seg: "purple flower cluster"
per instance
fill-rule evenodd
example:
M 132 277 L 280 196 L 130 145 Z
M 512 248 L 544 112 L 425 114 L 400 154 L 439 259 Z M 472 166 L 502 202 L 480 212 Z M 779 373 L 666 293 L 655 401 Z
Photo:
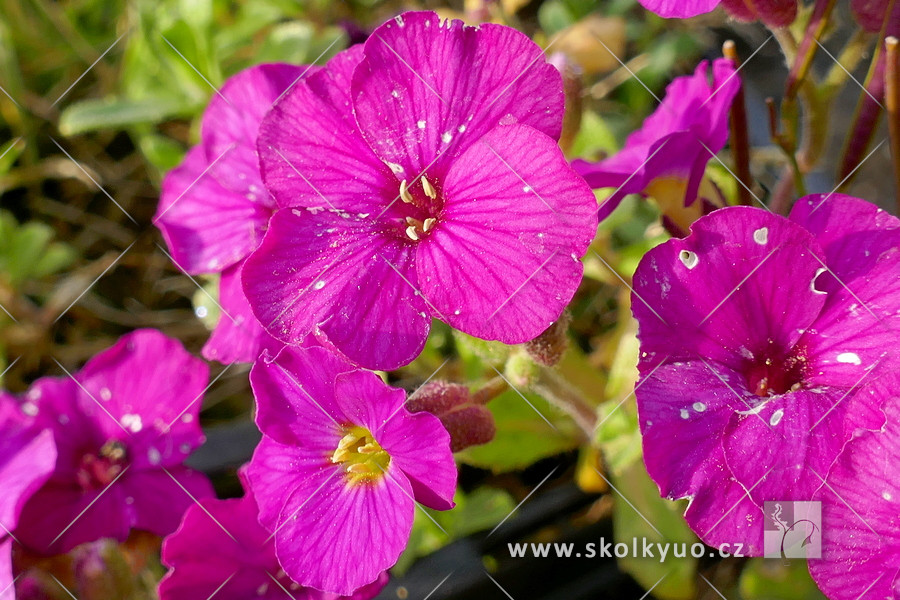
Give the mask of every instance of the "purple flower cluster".
M 201 143 L 166 177 L 156 219 L 175 262 L 189 274 L 221 273 L 218 298 L 223 313 L 203 352 L 209 360 L 254 362 L 250 377 L 263 439 L 243 473 L 246 496 L 240 500 L 206 500 L 188 510 L 178 531 L 164 542 L 163 562 L 172 569 L 160 586 L 160 599 L 278 597 L 286 591 L 298 599 L 369 598 L 377 593 L 409 540 L 416 503 L 440 510 L 452 508 L 457 479 L 450 435 L 434 413 L 408 411 L 404 391 L 389 387 L 369 369 L 393 369 L 411 362 L 423 349 L 433 317 L 477 337 L 513 344 L 531 341 L 557 320 L 581 281 L 583 256 L 596 231 L 597 205 L 589 186 L 568 164 L 558 146 L 564 103 L 561 77 L 531 40 L 511 28 L 493 25 L 470 27 L 426 12 L 403 14 L 376 29 L 365 44 L 340 52 L 322 68 L 263 64 L 232 77 L 210 104 L 203 118 Z
M 203 475 L 182 465 L 186 457 L 204 441 L 197 419 L 208 376 L 206 364 L 187 353 L 178 342 L 152 330 L 139 330 L 122 338 L 116 345 L 92 358 L 81 370 L 66 377 L 38 379 L 22 397 L 0 396 L 0 442 L 2 446 L 0 475 L 4 488 L 0 517 L 4 535 L 0 544 L 0 591 L 11 588 L 14 574 L 10 558 L 14 542 L 33 555 L 62 554 L 81 544 L 106 537 L 124 541 L 134 528 L 165 536 L 175 530 L 185 510 L 197 499 L 212 496 L 212 487 Z
M 896 467 L 896 406 L 889 402 L 900 393 L 896 372 L 900 297 L 900 220 L 869 203 L 846 195 L 808 196 L 797 201 L 788 219 L 757 208 L 735 207 L 719 210 L 695 222 L 688 237 L 671 240 L 648 252 L 634 276 L 633 311 L 639 323 L 641 380 L 636 388 L 646 467 L 665 497 L 691 499 L 685 517 L 696 533 L 709 545 L 742 543 L 751 556 L 763 553 L 763 502 L 820 499 L 824 501 L 825 554 L 822 563 L 812 563 L 812 573 L 832 598 L 855 597 L 878 578 L 885 555 L 900 551 L 895 539 L 874 534 L 896 528 Z M 838 593 L 848 566 L 857 582 L 869 579 L 852 594 Z M 881 584 L 886 591 L 896 578 L 896 562 Z

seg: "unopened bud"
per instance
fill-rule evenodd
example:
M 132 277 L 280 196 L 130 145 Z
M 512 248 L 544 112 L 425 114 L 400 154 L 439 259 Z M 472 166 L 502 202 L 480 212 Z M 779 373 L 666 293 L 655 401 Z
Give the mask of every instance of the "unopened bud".
M 791 24 L 796 18 L 798 10 L 797 0 L 723 0 L 722 4 L 728 14 L 738 20 L 747 22 L 760 20 L 769 27 L 784 27 Z
M 567 330 L 571 319 L 568 313 L 564 312 L 559 319 L 536 338 L 526 343 L 524 347 L 529 356 L 537 363 L 547 366 L 554 366 L 560 361 L 568 346 Z
M 450 435 L 452 452 L 458 452 L 470 446 L 488 443 L 493 439 L 496 430 L 492 413 L 486 407 L 473 402 L 468 386 L 442 381 L 435 381 L 424 385 L 407 400 L 406 408 L 412 412 L 428 412 L 437 416 Z

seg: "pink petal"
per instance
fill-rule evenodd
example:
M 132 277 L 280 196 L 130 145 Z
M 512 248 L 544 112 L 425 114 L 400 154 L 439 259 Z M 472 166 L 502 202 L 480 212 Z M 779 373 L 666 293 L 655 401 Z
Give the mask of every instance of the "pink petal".
M 415 292 L 417 282 L 412 266 L 414 246 L 364 218 L 329 210 L 301 209 L 283 209 L 274 216 L 262 245 L 247 261 L 242 272 L 245 292 L 257 318 L 271 335 L 287 343 L 296 344 L 316 329 L 352 361 L 366 368 L 389 370 L 409 363 L 423 349 L 430 323 L 425 303 Z
M 0 539 L 16 527 L 23 506 L 34 492 L 38 490 L 53 472 L 56 461 L 56 448 L 51 431 L 45 430 L 36 432 L 27 430 L 18 423 L 11 423 L 7 421 L 0 428 L 0 480 L 4 489 L 0 497 Z M 0 579 L 0 590 L 4 587 Z
M 666 18 L 687 18 L 710 12 L 718 6 L 721 0 L 639 0 L 641 5 L 659 15 Z
M 266 185 L 281 207 L 299 206 L 333 208 L 355 212 L 379 212 L 398 195 L 399 183 L 389 168 L 373 154 L 361 136 L 350 108 L 349 85 L 351 75 L 362 56 L 362 47 L 353 47 L 336 55 L 324 69 L 293 86 L 268 114 L 261 124 L 258 142 L 261 168 Z
M 568 166 L 552 139 L 526 125 L 499 126 L 481 139 L 456 161 L 444 185 L 445 205 L 432 235 L 421 243 L 417 255 L 417 269 L 423 292 L 438 316 L 452 326 L 477 337 L 515 344 L 535 338 L 557 319 L 574 294 L 583 274 L 580 260 L 596 231 L 596 202 L 588 186 Z
M 153 222 L 163 234 L 173 259 L 181 268 L 192 274 L 217 272 L 241 260 L 259 244 L 273 208 L 273 202 L 263 188 L 254 156 L 249 156 L 235 148 L 223 150 L 224 154 L 207 159 L 205 149 L 199 145 L 188 151 L 183 163 L 168 173 L 163 181 L 161 199 Z M 243 174 L 243 183 L 236 186 L 232 180 L 239 180 Z
M 123 476 L 124 489 L 130 494 L 124 501 L 132 515 L 132 527 L 146 531 L 162 536 L 172 533 L 178 526 L 185 511 L 197 501 L 215 497 L 215 493 L 209 480 L 203 473 L 181 466 L 165 470 L 141 471 L 136 469 Z
M 352 77 L 353 104 L 359 126 L 370 145 L 383 160 L 400 166 L 400 179 L 412 180 L 423 171 L 442 181 L 454 159 L 509 115 L 516 121 L 532 126 L 556 140 L 560 135 L 564 101 L 561 78 L 557 70 L 546 62 L 541 48 L 516 29 L 490 24 L 470 27 L 457 20 L 443 21 L 433 12 L 406 12 L 376 29 L 365 44 L 365 57 Z
M 320 488 L 311 487 L 312 478 L 294 488 L 285 501 L 280 518 L 283 527 L 276 535 L 276 552 L 281 564 L 290 577 L 302 585 L 347 596 L 380 577 L 381 573 L 395 564 L 408 542 L 413 519 L 414 507 L 411 485 L 397 468 L 389 467 L 385 477 L 370 484 L 348 486 L 339 478 L 332 479 Z
M 212 97 L 204 114 L 202 127 L 203 143 L 211 160 L 233 144 L 254 148 L 260 123 L 273 104 L 291 87 L 304 77 L 313 74 L 321 68 L 313 66 L 272 63 L 250 67 L 229 78 Z
M 136 452 L 135 465 L 145 464 L 170 466 L 180 464 L 186 453 L 180 449 L 185 446 L 192 450 L 201 444 L 204 438 L 198 423 L 199 410 L 210 371 L 204 362 L 188 353 L 178 341 L 155 330 L 143 329 L 123 336 L 115 345 L 92 358 L 76 376 L 87 397 L 81 402 L 92 409 L 94 427 L 106 433 L 107 438 L 121 439 L 124 435 Z M 158 459 L 148 463 L 143 451 L 153 446 L 159 454 Z
M 250 375 L 251 386 L 258 405 L 256 423 L 264 434 L 283 444 L 297 445 L 321 451 L 322 455 L 334 452 L 341 437 L 340 430 L 349 420 L 336 400 L 334 391 L 335 379 L 339 374 L 354 369 L 352 365 L 333 352 L 314 345 L 306 348 L 286 348 L 273 358 L 266 354 L 255 363 Z
M 12 556 L 11 558 L 13 540 L 4 534 L 0 538 L 0 600 L 15 600 L 14 578 L 12 568 Z
M 225 270 L 222 274 L 219 286 L 219 303 L 222 309 L 222 314 L 208 341 L 203 347 L 202 354 L 204 358 L 227 364 L 234 362 L 253 362 L 259 355 L 264 346 L 272 346 L 279 345 L 264 330 L 256 319 L 244 294 L 240 276 L 241 263 Z
M 26 547 L 34 552 L 47 555 L 65 553 L 81 544 L 106 537 L 125 541 L 132 526 L 128 514 L 124 509 L 126 494 L 121 478 L 102 490 L 84 492 L 74 483 L 57 483 L 52 480 L 35 493 L 24 506 L 15 535 Z
M 756 208 L 734 207 L 712 213 L 694 223 L 688 238 L 671 240 L 647 253 L 634 275 L 633 312 L 639 321 L 642 349 L 650 358 L 641 364 L 645 366 L 655 361 L 654 355 L 691 359 L 701 356 L 742 372 L 749 362 L 767 357 L 775 361 L 784 358 L 767 354 L 791 349 L 816 318 L 824 303 L 824 296 L 812 287 L 821 264 L 812 253 L 821 254 L 817 241 L 806 230 L 786 219 Z
M 734 505 L 748 503 L 742 483 L 736 480 L 726 465 L 721 436 L 733 414 L 753 408 L 728 387 L 743 379 L 740 375 L 718 365 L 715 372 L 699 361 L 663 365 L 641 379 L 636 388 L 645 463 L 649 474 L 659 487 L 661 495 L 671 499 L 692 498 L 685 516 L 694 531 L 707 543 L 714 546 L 724 543 L 744 542 L 761 550 L 762 530 L 761 521 L 747 521 L 756 511 L 735 513 Z M 690 398 L 684 396 L 684 389 L 694 390 Z M 758 538 L 758 542 L 747 543 Z
M 849 443 L 829 475 L 817 498 L 823 502 L 822 544 L 823 556 L 821 560 L 811 560 L 809 566 L 812 577 L 831 600 L 855 600 L 859 598 L 897 598 L 898 566 L 900 562 L 900 517 L 900 487 L 896 473 L 897 458 L 900 454 L 900 408 L 894 398 L 884 407 L 888 420 L 884 431 L 864 433 Z M 896 391 L 896 379 L 891 387 Z

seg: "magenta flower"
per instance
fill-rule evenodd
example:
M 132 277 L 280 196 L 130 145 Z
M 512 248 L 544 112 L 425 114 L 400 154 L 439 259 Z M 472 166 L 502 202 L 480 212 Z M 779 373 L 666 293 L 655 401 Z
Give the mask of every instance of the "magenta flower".
M 249 489 L 243 498 L 227 500 L 208 499 L 188 509 L 178 530 L 163 541 L 162 562 L 171 569 L 159 584 L 160 600 L 194 600 L 214 597 L 218 600 L 245 600 L 249 598 L 264 600 L 337 600 L 342 597 L 357 600 L 367 600 L 374 597 L 387 582 L 387 575 L 383 574 L 373 583 L 359 590 L 351 596 L 340 596 L 302 587 L 287 576 L 276 559 L 274 539 L 258 522 L 258 507 Z
M 286 348 L 273 360 L 266 352 L 251 370 L 251 383 L 258 405 L 257 424 L 264 435 L 247 470 L 248 478 L 260 508 L 260 523 L 274 535 L 276 556 L 289 577 L 301 585 L 347 596 L 371 583 L 396 562 L 409 539 L 416 501 L 439 510 L 452 508 L 457 474 L 450 448 L 450 437 L 437 418 L 427 413 L 411 414 L 405 407 L 405 392 L 386 386 L 375 373 L 357 370 L 340 356 L 321 347 Z
M 56 460 L 56 451 L 52 434 L 47 431 L 36 431 L 27 417 L 20 412 L 16 400 L 0 390 L 0 488 L 2 492 L 0 496 L 0 598 L 14 599 L 13 584 L 14 580 L 11 558 L 13 539 L 10 534 L 17 526 L 23 506 L 34 492 L 43 484 L 53 471 Z
M 879 409 L 887 393 L 878 377 L 897 367 L 897 359 L 888 352 L 897 345 L 900 314 L 900 220 L 864 201 L 841 194 L 800 198 L 788 219 L 760 209 L 742 207 L 724 208 L 696 221 L 687 239 L 673 239 L 650 251 L 638 267 L 634 280 L 633 310 L 640 327 L 642 378 L 636 390 L 646 467 L 665 497 L 692 499 L 684 517 L 707 544 L 742 543 L 750 555 L 762 552 L 762 504 L 769 500 L 810 500 L 847 440 L 859 430 L 881 428 L 885 417 Z
M 24 505 L 15 536 L 32 551 L 47 554 L 64 553 L 82 543 L 108 537 L 124 541 L 133 527 L 163 536 L 175 530 L 185 509 L 196 499 L 211 495 L 212 488 L 204 476 L 181 465 L 185 458 L 204 441 L 197 419 L 209 370 L 204 363 L 188 354 L 178 342 L 154 330 L 138 330 L 120 339 L 114 346 L 97 355 L 72 377 L 39 379 L 25 395 L 24 412 L 35 415 L 35 426 L 53 433 L 58 455 L 52 477 Z
M 580 259 L 596 231 L 596 201 L 582 179 L 570 169 L 555 141 L 560 134 L 564 101 L 560 74 L 545 61 L 541 49 L 522 34 L 510 28 L 489 24 L 474 28 L 423 12 L 402 14 L 377 29 L 363 47 L 353 47 L 334 58 L 326 68 L 294 86 L 262 121 L 259 143 L 263 179 L 280 206 L 259 249 L 249 258 L 243 271 L 244 289 L 257 318 L 275 338 L 296 345 L 311 331 L 365 368 L 392 369 L 410 362 L 422 349 L 434 316 L 474 336 L 518 344 L 536 337 L 560 315 L 581 281 Z
M 900 455 L 900 403 L 897 399 L 900 382 L 896 377 L 890 377 L 892 398 L 884 408 L 887 416 L 886 428 L 878 432 L 866 432 L 848 443 L 816 497 L 822 503 L 822 559 L 809 561 L 810 574 L 830 600 L 857 600 L 861 598 L 894 599 L 900 597 L 900 530 L 897 525 L 900 512 L 900 481 L 897 476 L 897 462 Z
M 638 0 L 644 7 L 663 17 L 670 18 L 687 18 L 711 12 L 721 3 L 732 18 L 744 21 L 750 21 L 761 20 L 770 27 L 783 27 L 792 23 L 796 17 L 798 8 L 797 0 Z
M 189 274 L 222 273 L 219 302 L 224 312 L 202 352 L 205 358 L 227 363 L 234 361 L 253 362 L 268 338 L 256 321 L 243 294 L 240 281 L 240 268 L 244 260 L 260 243 L 275 205 L 262 183 L 256 151 L 256 140 L 260 121 L 276 99 L 297 80 L 314 67 L 281 64 L 268 64 L 249 68 L 230 78 L 212 99 L 203 116 L 201 143 L 190 150 L 181 165 L 169 172 L 163 182 L 161 198 L 154 221 L 161 231 L 176 264 Z
M 629 136 L 623 149 L 612 157 L 593 163 L 580 159 L 573 161 L 573 167 L 593 188 L 618 188 L 601 206 L 599 215 L 601 220 L 610 214 L 627 194 L 636 193 L 666 197 L 674 195 L 688 207 L 695 201 L 708 161 L 725 146 L 729 135 L 728 123 L 730 107 L 742 84 L 730 60 L 718 59 L 713 62 L 711 84 L 708 64 L 705 60 L 699 64 L 693 75 L 678 77 L 667 87 L 666 94 L 656 111 L 645 120 L 642 128 Z

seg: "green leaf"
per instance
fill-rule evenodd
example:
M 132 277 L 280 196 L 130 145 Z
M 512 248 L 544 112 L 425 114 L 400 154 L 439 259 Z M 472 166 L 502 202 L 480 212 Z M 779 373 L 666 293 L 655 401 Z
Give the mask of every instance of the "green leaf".
M 34 221 L 20 225 L 12 214 L 0 210 L 0 270 L 13 288 L 18 288 L 26 280 L 52 274 L 70 265 L 76 257 L 76 251 L 62 242 L 51 242 L 55 232 L 48 225 Z
M 634 464 L 620 476 L 613 476 L 614 484 L 621 495 L 617 495 L 613 519 L 615 543 L 625 543 L 631 548 L 635 539 L 640 554 L 644 538 L 651 544 L 670 544 L 665 560 L 661 560 L 661 554 L 654 545 L 654 557 L 633 556 L 631 552 L 624 558 L 618 558 L 618 565 L 646 589 L 653 587 L 653 596 L 661 600 L 687 600 L 696 597 L 695 574 L 698 559 L 691 557 L 691 545 L 700 543 L 683 519 L 682 514 L 686 506 L 684 501 L 674 502 L 660 498 L 657 487 L 648 476 L 642 462 Z M 679 555 L 684 554 L 684 558 L 674 556 L 673 544 L 677 544 Z
M 253 59 L 261 63 L 272 62 L 286 62 L 297 63 L 304 62 L 309 54 L 315 29 L 308 23 L 301 21 L 293 21 L 286 23 L 280 24 L 272 28 Z
M 152 132 L 143 134 L 138 136 L 138 144 L 145 157 L 158 169 L 162 172 L 168 171 L 178 165 L 184 157 L 185 151 L 184 147 L 180 144 L 169 138 Z
M 820 592 L 809 574 L 806 561 L 798 559 L 787 561 L 757 558 L 753 558 L 747 564 L 742 571 L 738 585 L 742 596 L 746 600 L 825 600 L 825 596 Z
M 605 120 L 593 111 L 587 110 L 583 114 L 580 129 L 569 152 L 571 157 L 582 157 L 588 159 L 594 159 L 602 153 L 613 154 L 618 150 L 619 146 L 614 134 L 607 124 Z
M 575 23 L 578 19 L 572 13 L 567 5 L 560 0 L 549 0 L 540 5 L 538 12 L 538 20 L 543 31 L 550 36 L 563 30 L 567 27 Z
M 494 416 L 496 425 L 496 436 L 490 443 L 469 448 L 457 455 L 462 462 L 497 472 L 505 472 L 524 468 L 543 458 L 573 449 L 578 445 L 576 426 L 563 414 L 541 397 L 531 393 L 524 394 L 524 399 L 516 390 L 509 390 L 490 402 L 487 406 Z M 545 422 L 541 415 L 550 421 L 552 426 Z
M 114 129 L 139 124 L 152 124 L 160 122 L 177 115 L 188 115 L 197 110 L 196 106 L 168 98 L 159 98 L 150 97 L 140 100 L 114 99 L 89 99 L 73 103 L 62 112 L 59 125 L 60 132 L 64 135 L 69 136 L 100 129 Z

